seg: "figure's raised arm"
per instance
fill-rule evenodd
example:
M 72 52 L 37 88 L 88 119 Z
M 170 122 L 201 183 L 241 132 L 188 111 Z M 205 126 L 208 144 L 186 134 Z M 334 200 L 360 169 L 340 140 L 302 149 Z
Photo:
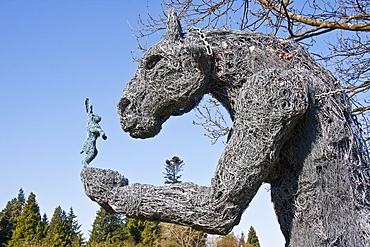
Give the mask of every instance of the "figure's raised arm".
M 156 220 L 187 225 L 210 233 L 227 234 L 233 226 L 239 223 L 241 215 L 250 202 L 260 186 L 272 172 L 281 147 L 288 136 L 298 118 L 304 113 L 307 107 L 307 93 L 306 89 L 308 77 L 296 71 L 271 70 L 251 76 L 241 89 L 236 105 L 235 120 L 233 127 L 233 133 L 218 163 L 217 169 L 209 187 L 196 185 L 192 183 L 182 183 L 157 187 L 143 184 L 135 184 L 129 185 L 127 180 L 113 171 L 90 168 L 83 170 L 81 175 L 84 183 L 86 194 L 92 199 L 108 210 L 139 219 Z

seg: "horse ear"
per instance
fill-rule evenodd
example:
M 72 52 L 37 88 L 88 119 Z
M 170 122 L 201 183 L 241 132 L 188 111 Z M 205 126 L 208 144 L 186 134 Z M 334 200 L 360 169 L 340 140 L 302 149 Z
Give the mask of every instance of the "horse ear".
M 87 115 L 88 114 L 92 114 L 93 112 L 92 102 L 88 99 L 90 98 L 86 98 L 85 101 L 85 106 Z
M 170 8 L 169 11 L 167 23 L 166 32 L 166 39 L 173 40 L 177 40 L 181 38 L 182 34 L 182 28 L 178 17 L 174 8 Z

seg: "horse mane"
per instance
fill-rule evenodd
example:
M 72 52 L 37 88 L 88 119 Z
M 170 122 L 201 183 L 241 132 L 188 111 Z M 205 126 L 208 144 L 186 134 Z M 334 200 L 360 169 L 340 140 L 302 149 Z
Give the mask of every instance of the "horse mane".
M 211 30 L 209 31 L 204 31 L 206 41 L 211 47 L 215 61 L 214 75 L 217 79 L 224 82 L 233 83 L 232 87 L 240 87 L 248 77 L 263 70 L 274 67 L 288 70 L 293 69 L 305 69 L 311 71 L 316 77 L 320 78 L 326 87 L 317 90 L 317 94 L 342 88 L 332 73 L 316 62 L 310 53 L 298 43 L 294 41 L 281 38 L 268 34 L 264 34 L 256 32 L 233 30 Z M 199 35 L 195 32 L 188 32 L 185 37 L 189 35 L 193 37 Z

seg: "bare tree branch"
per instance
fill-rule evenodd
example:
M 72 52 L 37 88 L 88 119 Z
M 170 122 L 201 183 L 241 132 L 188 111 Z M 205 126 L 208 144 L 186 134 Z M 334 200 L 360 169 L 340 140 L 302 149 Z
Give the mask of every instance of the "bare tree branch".
M 308 18 L 285 10 L 284 7 L 280 7 L 276 5 L 271 4 L 271 2 L 264 0 L 256 0 L 260 3 L 267 8 L 273 9 L 274 10 L 290 19 L 294 20 L 298 22 L 312 26 L 315 26 L 321 28 L 338 29 L 342 29 L 352 31 L 370 31 L 370 23 L 364 23 L 354 24 L 348 22 L 354 19 L 363 19 L 366 17 L 370 17 L 370 14 L 359 15 L 346 17 L 346 21 L 341 22 L 333 21 L 326 21 L 318 19 L 312 18 Z

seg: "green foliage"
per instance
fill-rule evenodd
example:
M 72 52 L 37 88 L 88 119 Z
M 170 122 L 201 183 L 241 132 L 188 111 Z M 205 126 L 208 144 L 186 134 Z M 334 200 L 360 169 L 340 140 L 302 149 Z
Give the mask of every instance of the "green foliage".
M 46 214 L 44 213 L 41 219 L 41 223 L 39 227 L 39 230 L 37 231 L 39 235 L 40 240 L 41 239 L 44 239 L 46 237 L 49 224 L 48 219 Z
M 54 211 L 53 215 L 50 222 L 44 242 L 45 245 L 56 246 L 66 246 L 67 244 L 67 233 L 68 229 L 67 222 L 66 214 L 64 210 L 63 211 L 59 205 Z
M 132 240 L 136 243 L 136 244 L 140 242 L 141 238 L 141 232 L 143 231 L 144 227 L 144 221 L 128 218 L 125 226 L 127 230 L 128 236 Z
M 18 197 L 13 199 L 7 203 L 6 207 L 0 212 L 0 246 L 6 246 L 6 244 L 12 237 L 12 233 L 15 229 L 17 222 L 17 220 L 21 213 L 24 205 L 25 203 L 25 198 L 23 189 L 21 188 L 19 191 Z
M 111 244 L 115 244 L 116 246 L 123 245 L 123 241 L 127 238 L 127 232 L 124 228 L 125 222 L 122 216 L 118 214 L 112 214 L 108 212 L 101 207 L 99 211 L 98 211 L 92 226 L 91 234 L 88 242 L 88 246 L 108 246 Z
M 165 163 L 165 172 L 162 174 L 166 175 L 164 176 L 165 180 L 165 184 L 169 184 L 180 183 L 181 181 L 180 182 L 181 175 L 177 175 L 182 171 L 183 164 L 184 166 L 183 162 L 179 157 L 175 156 L 170 160 L 166 160 Z
M 39 231 L 41 230 L 41 217 L 39 207 L 36 201 L 36 195 L 31 192 L 27 200 L 21 213 L 17 219 L 16 229 L 13 232 L 12 239 L 9 241 L 8 246 L 16 246 L 35 245 L 39 245 L 41 240 Z
M 17 198 L 13 198 L 0 213 L 0 246 L 55 246 L 63 246 L 68 247 L 83 246 L 84 244 L 81 231 L 79 229 L 80 227 L 75 219 L 77 217 L 74 213 L 72 207 L 68 215 L 60 206 L 55 209 L 50 225 L 46 213 L 41 218 L 39 206 L 36 201 L 36 195 L 31 192 L 25 204 L 24 190 L 20 189 L 19 193 Z
M 248 233 L 247 244 L 249 244 L 254 247 L 260 247 L 259 240 L 256 233 L 255 229 L 251 226 Z
M 46 236 L 44 239 L 43 244 L 49 246 L 83 246 L 84 243 L 81 231 L 79 230 L 80 226 L 75 219 L 77 217 L 74 213 L 71 207 L 68 214 L 58 206 L 54 211 L 52 218 L 48 227 Z
M 77 219 L 76 221 L 77 216 L 75 215 L 72 206 L 67 216 L 68 230 L 68 241 L 71 245 L 72 246 L 83 246 L 84 244 L 84 240 L 82 232 L 80 229 L 81 225 L 79 225 Z
M 157 240 L 160 233 L 160 226 L 159 222 L 157 222 L 145 221 L 144 229 L 143 230 L 141 234 L 141 243 L 145 246 L 153 246 L 156 240 Z
M 127 231 L 127 235 L 130 242 L 135 244 L 136 246 L 140 243 L 144 246 L 153 246 L 154 242 L 158 238 L 160 230 L 160 226 L 158 222 L 145 221 L 134 219 L 128 218 L 126 224 L 125 223 L 125 228 Z
M 204 232 L 195 230 L 190 227 L 166 223 L 161 223 L 161 233 L 158 242 L 159 246 L 175 247 L 179 246 L 200 247 L 206 246 L 206 242 L 207 236 Z M 165 173 L 164 171 L 165 184 L 172 184 L 181 183 L 181 175 L 179 175 L 184 165 L 183 160 L 176 156 L 175 156 L 170 160 L 166 160 L 165 163 Z

